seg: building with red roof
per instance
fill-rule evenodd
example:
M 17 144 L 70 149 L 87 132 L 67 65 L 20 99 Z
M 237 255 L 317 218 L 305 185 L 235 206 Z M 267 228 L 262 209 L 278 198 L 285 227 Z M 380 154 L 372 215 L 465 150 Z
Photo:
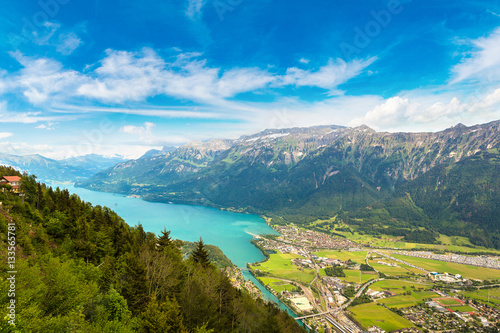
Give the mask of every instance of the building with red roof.
M 4 176 L 0 178 L 0 185 L 9 185 L 12 187 L 12 191 L 15 193 L 19 193 L 20 192 L 21 182 L 21 177 L 17 176 Z

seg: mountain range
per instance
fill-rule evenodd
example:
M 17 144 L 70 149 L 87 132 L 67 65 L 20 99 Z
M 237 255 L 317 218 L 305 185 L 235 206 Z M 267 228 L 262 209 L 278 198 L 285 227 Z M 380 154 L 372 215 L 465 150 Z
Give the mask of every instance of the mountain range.
M 0 164 L 11 166 L 20 171 L 35 175 L 41 180 L 45 182 L 72 182 L 90 177 L 98 172 L 113 166 L 125 159 L 121 157 L 109 157 L 93 154 L 91 154 L 59 160 L 50 159 L 37 154 L 31 155 L 20 156 L 0 153 Z
M 500 191 L 499 170 L 500 120 L 470 127 L 460 124 L 440 132 L 430 133 L 397 133 L 377 132 L 366 126 L 350 128 L 338 126 L 324 126 L 304 128 L 272 129 L 234 140 L 213 140 L 205 142 L 192 142 L 173 150 L 148 154 L 138 159 L 121 163 L 77 184 L 90 189 L 140 195 L 146 200 L 205 205 L 273 216 L 280 220 L 302 223 L 321 218 L 337 217 L 348 223 L 362 225 L 366 229 L 394 227 L 418 230 L 422 227 L 442 233 L 467 236 L 476 244 L 500 247 Z

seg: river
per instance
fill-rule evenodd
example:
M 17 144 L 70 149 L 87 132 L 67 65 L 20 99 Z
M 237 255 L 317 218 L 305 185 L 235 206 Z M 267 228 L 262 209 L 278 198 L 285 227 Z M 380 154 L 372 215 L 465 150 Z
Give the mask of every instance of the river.
M 127 197 L 121 194 L 110 193 L 93 191 L 64 184 L 66 185 L 50 185 L 54 187 L 67 188 L 69 192 L 79 195 L 81 199 L 96 205 L 106 206 L 112 209 L 126 221 L 128 225 L 134 226 L 141 223 L 145 231 L 158 234 L 165 228 L 171 231 L 171 238 L 189 241 L 198 241 L 201 236 L 205 243 L 217 245 L 231 261 L 241 269 L 245 278 L 254 282 L 261 291 L 264 299 L 275 302 L 293 316 L 297 316 L 256 280 L 246 268 L 246 264 L 263 260 L 265 256 L 250 242 L 254 234 L 278 234 L 268 226 L 262 218 L 256 215 L 229 212 L 207 207 L 149 202 L 138 198 Z

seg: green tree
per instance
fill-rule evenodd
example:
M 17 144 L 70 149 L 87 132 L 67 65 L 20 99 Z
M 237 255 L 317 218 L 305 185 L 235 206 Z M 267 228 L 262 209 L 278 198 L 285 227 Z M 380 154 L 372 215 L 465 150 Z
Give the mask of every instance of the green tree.
M 175 299 L 168 299 L 163 302 L 159 302 L 154 296 L 149 303 L 141 317 L 142 319 L 142 327 L 141 331 L 149 333 L 158 332 L 158 333 L 167 332 L 176 332 L 180 333 L 185 331 L 182 314 L 179 305 Z
M 174 246 L 174 243 L 171 237 L 170 236 L 171 231 L 167 231 L 165 227 L 163 231 L 161 231 L 162 235 L 158 238 L 158 249 L 161 251 L 167 248 Z
M 111 288 L 108 293 L 103 299 L 103 304 L 109 315 L 108 319 L 112 321 L 122 321 L 126 320 L 130 318 L 131 314 L 128 308 L 127 303 L 124 297 L 119 294 L 114 288 Z
M 149 299 L 148 290 L 148 286 L 146 278 L 146 269 L 143 264 L 139 259 L 139 258 L 131 253 L 126 256 L 126 262 L 123 286 L 123 293 L 133 313 L 137 314 L 142 312 L 147 304 Z
M 197 263 L 200 264 L 205 267 L 209 266 L 210 264 L 208 252 L 203 241 L 201 237 L 200 238 L 199 242 L 196 242 L 196 249 L 192 252 L 191 257 L 192 260 Z

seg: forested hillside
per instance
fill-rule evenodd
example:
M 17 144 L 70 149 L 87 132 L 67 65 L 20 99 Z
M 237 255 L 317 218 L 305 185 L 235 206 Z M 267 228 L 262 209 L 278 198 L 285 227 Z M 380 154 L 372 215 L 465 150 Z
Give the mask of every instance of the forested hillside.
M 171 240 L 167 231 L 158 237 L 151 233 L 146 233 L 141 226 L 131 228 L 115 213 L 108 208 L 92 205 L 65 190 L 53 189 L 37 182 L 34 176 L 24 176 L 22 188 L 26 195 L 23 203 L 22 198 L 9 191 L 0 191 L 2 206 L 0 213 L 1 256 L 0 305 L 5 310 L 11 299 L 7 292 L 11 284 L 8 279 L 7 236 L 9 223 L 15 223 L 16 250 L 15 263 L 16 276 L 15 291 L 16 327 L 10 326 L 7 315 L 0 317 L 0 331 L 5 332 L 242 332 L 299 332 L 304 331 L 292 318 L 272 304 L 254 300 L 247 294 L 232 287 L 228 278 L 209 262 L 203 253 L 194 252 L 187 261 L 182 259 L 178 241 Z M 17 174 L 15 170 L 0 167 L 0 176 Z

